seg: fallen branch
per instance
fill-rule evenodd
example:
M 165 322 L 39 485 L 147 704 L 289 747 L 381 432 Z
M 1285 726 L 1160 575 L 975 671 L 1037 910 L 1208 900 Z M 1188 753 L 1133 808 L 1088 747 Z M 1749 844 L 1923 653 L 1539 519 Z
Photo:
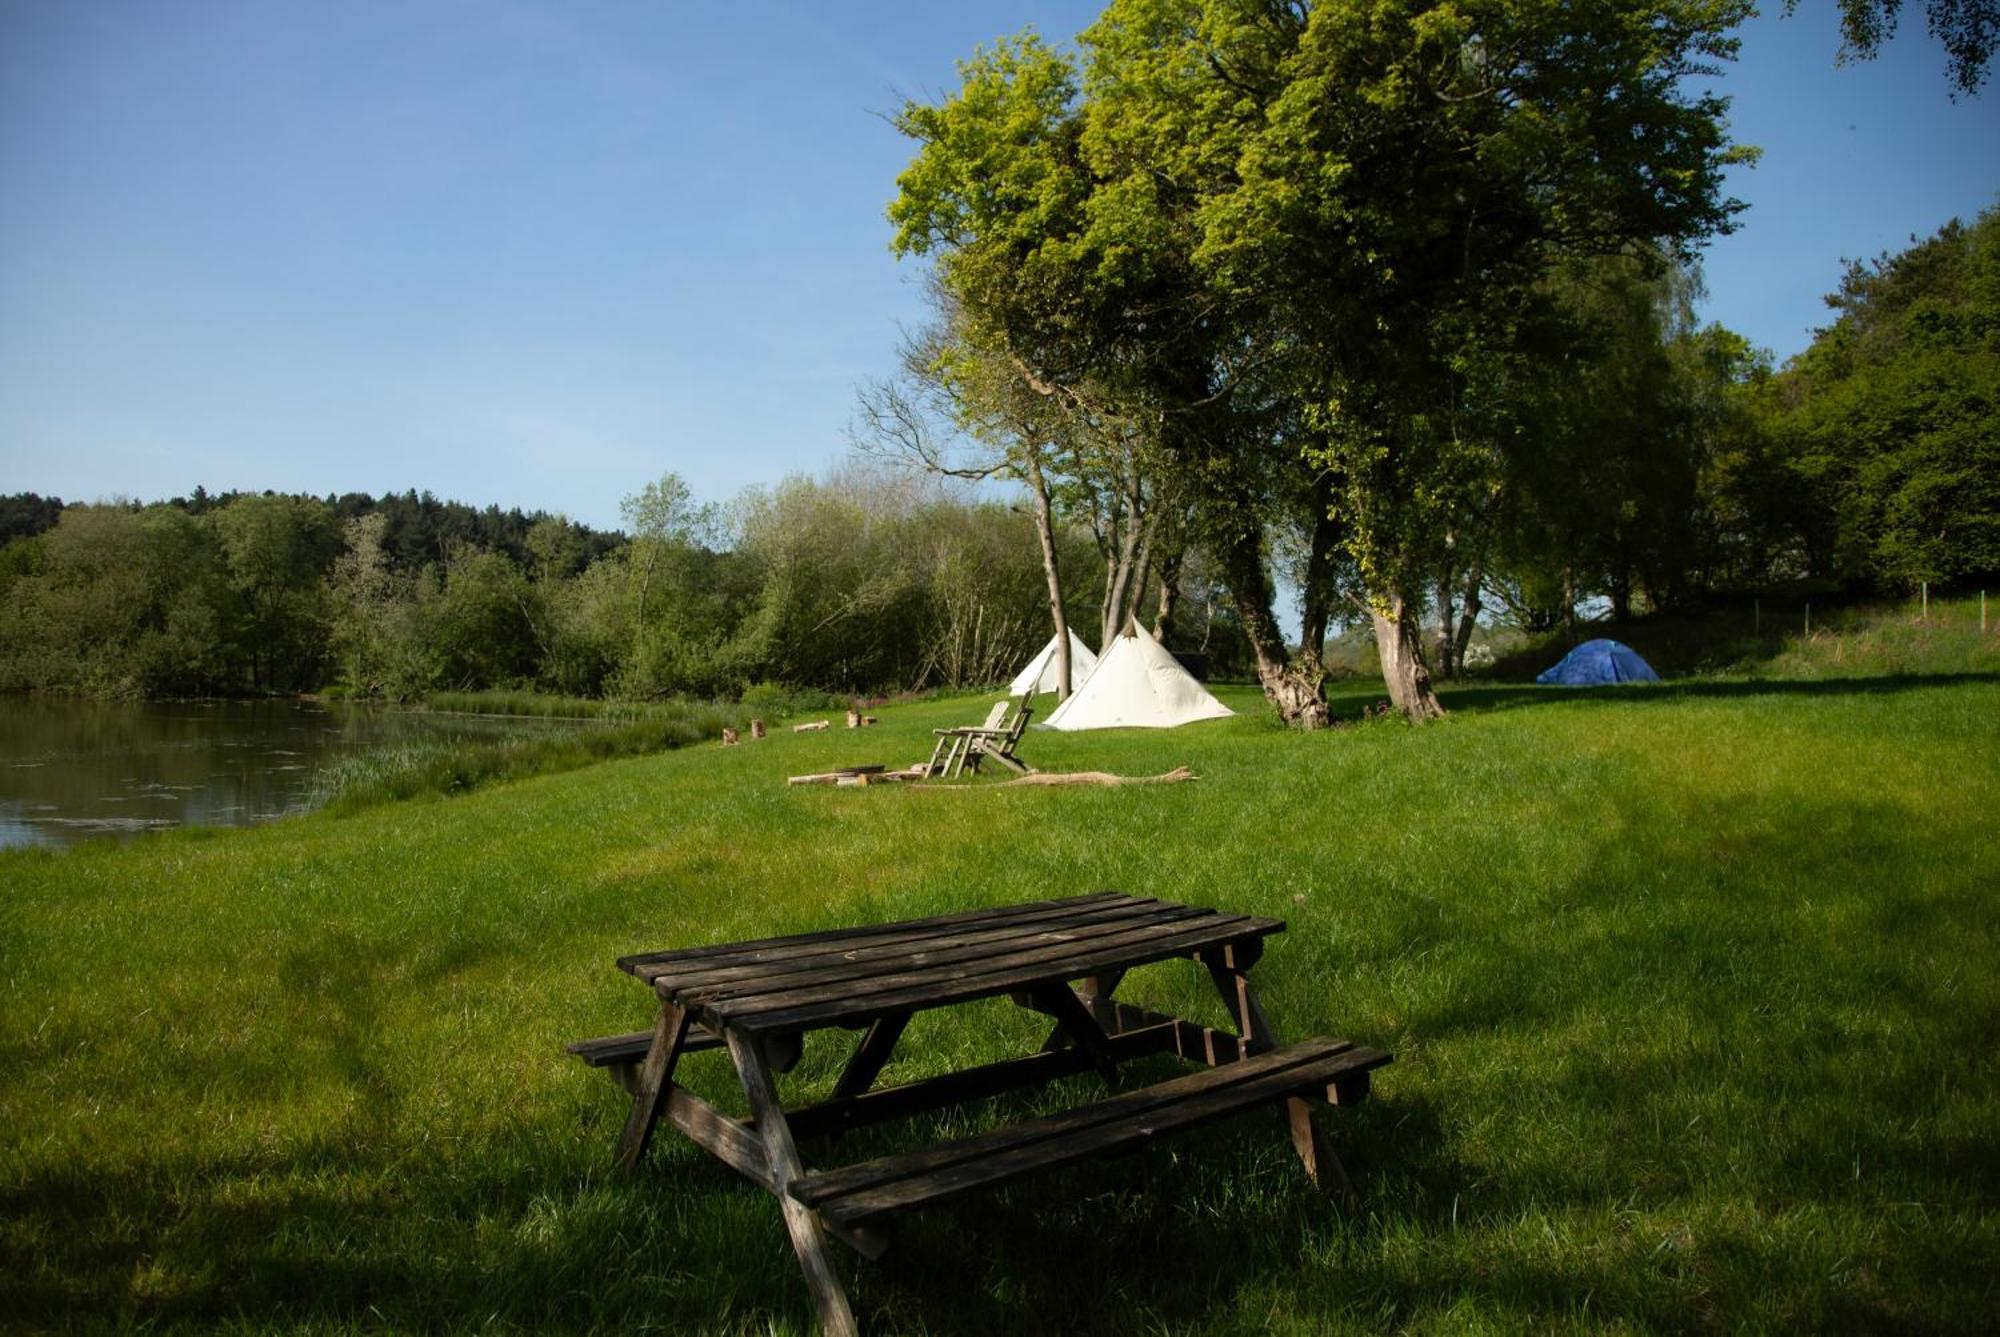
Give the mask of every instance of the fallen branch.
M 821 720 L 815 722 L 803 723 L 792 726 L 793 732 L 798 733 L 823 731 L 830 727 L 830 722 L 826 720 Z
M 787 777 L 787 784 L 792 786 L 820 784 L 863 786 L 875 783 L 891 783 L 924 778 L 924 769 L 921 765 L 900 771 L 889 771 L 881 764 L 841 768 L 833 771 Z
M 1027 786 L 1045 786 L 1052 787 L 1081 785 L 1114 786 L 1145 784 L 1174 783 L 1199 779 L 1188 767 L 1182 766 L 1157 776 L 1127 777 L 1099 771 L 1064 773 L 1037 772 L 996 785 L 925 786 L 926 788 L 949 789 L 958 792 Z

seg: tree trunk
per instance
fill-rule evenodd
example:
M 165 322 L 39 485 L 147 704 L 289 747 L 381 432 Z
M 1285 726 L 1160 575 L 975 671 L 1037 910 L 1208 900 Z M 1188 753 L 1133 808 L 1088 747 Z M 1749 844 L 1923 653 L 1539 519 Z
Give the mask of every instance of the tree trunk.
M 1576 620 L 1575 611 L 1577 596 L 1577 590 L 1573 566 L 1565 566 L 1562 573 L 1562 619 L 1567 639 L 1573 643 L 1576 637 Z
M 1133 490 L 1128 487 L 1123 501 L 1121 523 L 1112 530 L 1113 542 L 1107 546 L 1107 584 L 1103 604 L 1102 644 L 1108 645 L 1121 632 L 1138 594 L 1132 589 L 1142 537 L 1143 525 Z
M 1419 723 L 1442 717 L 1445 713 L 1433 690 L 1430 674 L 1423 658 L 1422 632 L 1413 606 L 1400 594 L 1391 597 L 1385 610 L 1380 604 L 1371 604 L 1370 612 L 1376 637 L 1382 672 L 1393 706 L 1408 719 Z
M 1153 526 L 1149 517 L 1141 536 L 1135 560 L 1134 574 L 1128 586 L 1125 611 L 1119 620 L 1120 631 L 1128 620 L 1134 620 L 1138 618 L 1152 572 L 1152 534 Z
M 1071 648 L 1058 561 L 1058 554 L 1048 487 L 1038 453 L 1030 449 L 1025 460 L 1027 479 L 1034 502 L 1035 525 L 1040 543 L 1057 648 L 1056 657 L 1058 672 L 1057 690 L 1059 701 L 1066 700 L 1072 689 Z
M 1456 677 L 1456 662 L 1454 656 L 1456 638 L 1454 590 L 1449 575 L 1444 573 L 1436 581 L 1434 594 L 1437 617 L 1437 635 L 1434 651 L 1434 666 L 1439 676 L 1448 679 Z
M 1324 673 L 1317 656 L 1307 651 L 1294 663 L 1272 612 L 1272 589 L 1263 560 L 1260 530 L 1248 511 L 1234 518 L 1230 536 L 1221 544 L 1220 561 L 1244 630 L 1254 652 L 1259 680 L 1267 697 L 1288 725 L 1308 731 L 1326 727 L 1331 720 L 1322 689 Z
M 1178 585 L 1182 563 L 1182 553 L 1172 552 L 1162 557 L 1159 573 L 1160 587 L 1153 630 L 1154 638 L 1165 644 L 1171 632 L 1172 620 L 1179 597 Z
M 1453 663 L 1462 669 L 1479 613 L 1482 607 L 1481 594 L 1483 583 L 1483 557 L 1474 557 L 1467 571 L 1461 597 L 1461 610 L 1454 647 Z
M 1621 567 L 1611 583 L 1608 591 L 1614 621 L 1622 624 L 1630 620 L 1631 610 L 1632 582 L 1628 573 Z
M 1323 662 L 1326 636 L 1334 600 L 1332 585 L 1333 555 L 1340 530 L 1332 515 L 1332 489 L 1330 476 L 1315 481 L 1313 490 L 1314 524 L 1310 541 L 1302 600 L 1302 647 Z

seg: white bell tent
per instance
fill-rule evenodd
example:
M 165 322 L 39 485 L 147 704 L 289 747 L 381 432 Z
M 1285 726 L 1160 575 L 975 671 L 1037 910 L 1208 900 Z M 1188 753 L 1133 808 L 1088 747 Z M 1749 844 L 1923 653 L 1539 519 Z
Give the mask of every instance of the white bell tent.
M 1057 691 L 1059 686 L 1058 639 L 1053 637 L 1010 684 L 1010 696 L 1028 696 Z M 1098 658 L 1073 631 L 1069 630 L 1072 691 L 1084 682 L 1098 664 Z
M 1171 728 L 1199 720 L 1222 717 L 1235 713 L 1210 694 L 1177 660 L 1136 622 L 1128 622 L 1126 630 L 1108 646 L 1091 675 L 1046 720 L 1050 728 L 1069 731 L 1122 727 Z

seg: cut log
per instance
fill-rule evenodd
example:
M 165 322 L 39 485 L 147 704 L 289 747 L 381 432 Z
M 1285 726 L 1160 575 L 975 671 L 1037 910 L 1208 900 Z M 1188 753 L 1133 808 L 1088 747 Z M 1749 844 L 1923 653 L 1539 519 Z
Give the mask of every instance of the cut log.
M 766 737 L 766 726 L 764 720 L 754 717 L 751 721 L 751 735 L 753 739 L 762 739 Z
M 725 746 L 737 746 L 741 738 L 738 730 L 732 727 L 725 727 L 722 732 L 721 743 Z
M 798 733 L 823 731 L 830 727 L 830 722 L 826 720 L 798 724 L 793 726 L 793 732 Z
M 846 713 L 846 727 L 852 729 L 860 727 L 861 721 L 861 715 L 857 710 L 849 709 Z

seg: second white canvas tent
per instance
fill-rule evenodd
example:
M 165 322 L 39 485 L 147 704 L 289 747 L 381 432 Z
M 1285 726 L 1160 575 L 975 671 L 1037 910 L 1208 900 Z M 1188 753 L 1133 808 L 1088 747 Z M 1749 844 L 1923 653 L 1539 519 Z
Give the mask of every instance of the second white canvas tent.
M 1058 639 L 1054 636 L 1010 684 L 1010 695 L 1019 697 L 1057 691 L 1059 683 Z M 1099 659 L 1071 629 L 1069 633 L 1072 690 L 1084 682 L 1097 665 Z
M 1046 721 L 1052 729 L 1072 731 L 1120 727 L 1170 728 L 1199 720 L 1232 715 L 1232 711 L 1208 692 L 1164 647 L 1135 622 L 1108 647 L 1091 675 Z

